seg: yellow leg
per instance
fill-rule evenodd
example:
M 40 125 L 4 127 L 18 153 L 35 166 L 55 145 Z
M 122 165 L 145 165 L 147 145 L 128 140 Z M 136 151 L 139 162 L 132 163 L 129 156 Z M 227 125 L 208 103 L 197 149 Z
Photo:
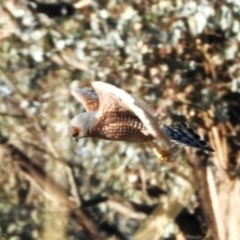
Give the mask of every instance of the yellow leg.
M 162 161 L 170 161 L 170 156 L 169 152 L 161 149 L 160 148 L 158 145 L 151 141 L 150 142 L 150 143 L 152 147 L 153 152 L 155 153 L 158 158 Z

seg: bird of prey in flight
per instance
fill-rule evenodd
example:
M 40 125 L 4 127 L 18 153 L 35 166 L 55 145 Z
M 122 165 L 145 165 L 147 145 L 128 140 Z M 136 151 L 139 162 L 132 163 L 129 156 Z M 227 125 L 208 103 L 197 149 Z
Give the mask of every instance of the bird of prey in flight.
M 161 126 L 152 108 L 147 103 L 142 100 L 132 96 L 123 90 L 106 83 L 97 81 L 92 83 L 95 92 L 89 90 L 84 88 L 72 88 L 71 92 L 76 99 L 83 104 L 86 111 L 75 116 L 70 123 L 70 134 L 77 142 L 79 138 L 93 137 L 115 141 L 144 142 L 150 142 L 153 146 L 159 157 L 163 160 L 168 160 L 174 148 L 175 144 L 181 144 L 209 152 L 213 152 L 213 150 L 193 129 L 188 127 L 187 123 L 182 123 L 170 126 Z M 156 140 L 157 144 L 152 141 Z

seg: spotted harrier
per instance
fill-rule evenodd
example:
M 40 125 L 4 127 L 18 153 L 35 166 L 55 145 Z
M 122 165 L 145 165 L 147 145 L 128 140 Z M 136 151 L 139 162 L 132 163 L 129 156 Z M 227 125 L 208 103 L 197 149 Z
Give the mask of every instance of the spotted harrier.
M 161 126 L 152 108 L 145 102 L 110 84 L 96 81 L 92 83 L 92 85 L 96 92 L 91 91 L 84 88 L 72 88 L 71 92 L 76 99 L 81 102 L 86 110 L 86 112 L 81 113 L 73 118 L 70 123 L 70 134 L 76 141 L 80 138 L 92 137 L 117 141 L 142 142 L 150 142 L 154 147 L 161 159 L 168 160 L 175 144 L 181 144 L 203 150 L 209 152 L 213 152 L 213 149 L 208 146 L 207 142 L 202 139 L 193 129 L 188 127 L 187 123 L 182 123 L 170 126 Z M 152 140 L 157 140 L 158 144 L 156 145 Z

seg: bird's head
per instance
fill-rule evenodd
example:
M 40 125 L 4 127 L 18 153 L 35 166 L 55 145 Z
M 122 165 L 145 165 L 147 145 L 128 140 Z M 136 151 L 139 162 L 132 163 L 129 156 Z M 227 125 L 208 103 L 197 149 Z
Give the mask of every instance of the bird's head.
M 88 134 L 92 127 L 94 122 L 95 122 L 93 118 L 93 114 L 89 112 L 85 112 L 76 116 L 70 121 L 70 125 L 69 129 L 70 135 L 75 139 L 73 140 L 77 141 L 81 138 L 88 137 Z

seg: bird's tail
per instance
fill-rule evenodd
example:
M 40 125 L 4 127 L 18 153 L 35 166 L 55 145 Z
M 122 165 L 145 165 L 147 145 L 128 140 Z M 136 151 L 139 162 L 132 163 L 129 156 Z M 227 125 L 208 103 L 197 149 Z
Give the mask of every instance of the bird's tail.
M 170 126 L 162 126 L 161 128 L 162 130 L 171 140 L 172 141 L 177 144 L 182 144 L 209 152 L 214 152 L 214 150 L 210 147 L 209 147 L 208 143 L 201 138 L 191 127 L 190 129 L 187 123 L 181 123 L 179 124 L 174 125 Z

